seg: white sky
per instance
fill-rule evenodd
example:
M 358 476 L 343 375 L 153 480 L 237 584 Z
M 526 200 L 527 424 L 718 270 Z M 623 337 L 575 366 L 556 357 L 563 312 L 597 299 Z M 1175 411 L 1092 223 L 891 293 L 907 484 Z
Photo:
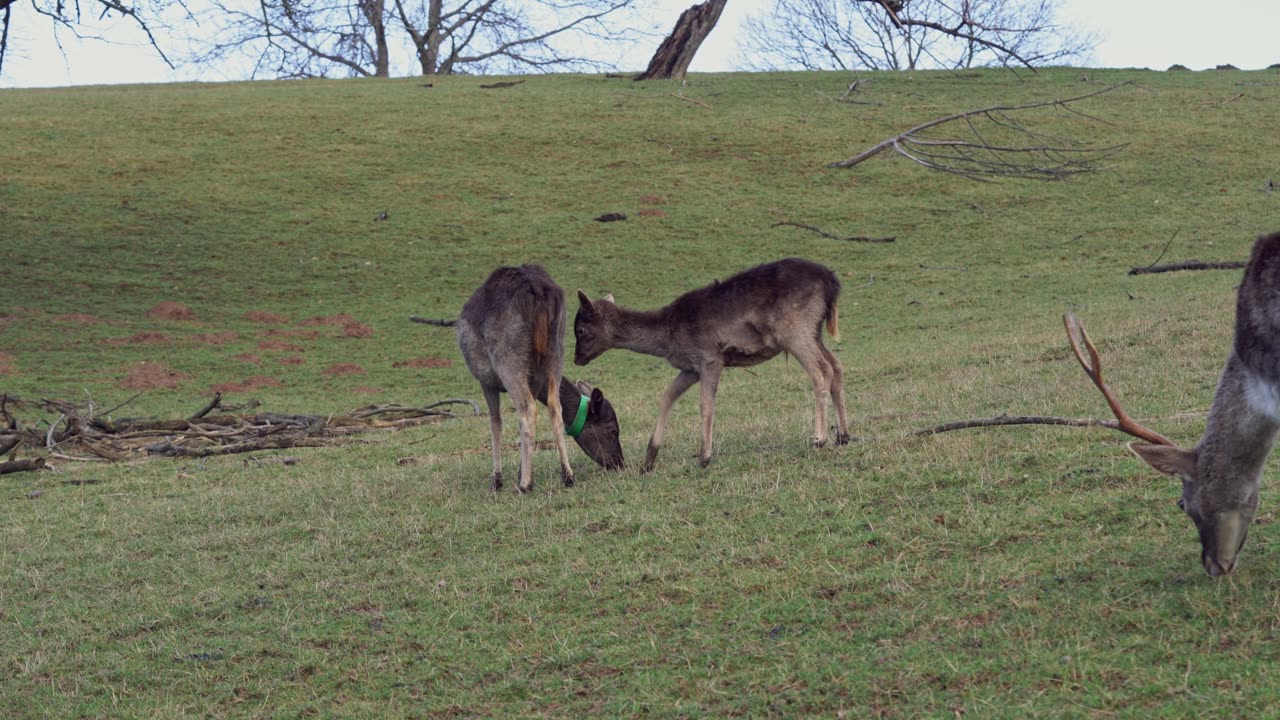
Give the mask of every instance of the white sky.
M 1197 71 L 1228 62 L 1243 69 L 1258 69 L 1280 62 L 1280 47 L 1273 38 L 1280 27 L 1280 0 L 1237 0 L 1216 3 L 1182 0 L 1060 0 L 1059 22 L 1096 33 L 1102 39 L 1094 54 L 1097 67 L 1146 67 L 1162 70 L 1177 62 Z M 83 41 L 60 29 L 56 40 L 48 19 L 31 11 L 27 0 L 15 3 L 9 51 L 0 80 L 0 87 L 43 87 L 110 83 L 172 82 L 182 80 L 217 81 L 240 78 L 197 68 L 170 70 L 127 22 L 105 27 L 99 32 L 117 42 Z M 746 15 L 766 11 L 772 0 L 729 0 L 719 24 L 704 44 L 690 69 L 695 72 L 735 69 L 738 52 L 736 36 Z M 679 13 L 699 0 L 655 0 L 661 5 L 656 17 L 663 33 L 670 29 Z M 625 63 L 624 70 L 642 70 L 659 39 L 652 46 L 639 49 Z

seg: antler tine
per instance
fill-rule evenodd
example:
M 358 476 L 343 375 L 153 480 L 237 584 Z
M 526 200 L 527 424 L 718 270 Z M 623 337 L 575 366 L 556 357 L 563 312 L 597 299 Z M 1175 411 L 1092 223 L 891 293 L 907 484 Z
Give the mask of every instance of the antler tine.
M 1083 325 L 1073 313 L 1068 312 L 1063 316 L 1064 323 L 1073 352 L 1085 372 L 1103 395 L 1116 419 L 1116 423 L 1107 425 L 1130 435 L 1154 444 L 1170 446 L 1177 446 L 1174 442 L 1162 435 L 1142 425 L 1130 417 L 1123 409 L 1112 391 L 1106 384 L 1103 378 L 1100 354 L 1088 336 Z M 1089 353 L 1090 362 L 1086 360 L 1080 346 L 1081 339 Z

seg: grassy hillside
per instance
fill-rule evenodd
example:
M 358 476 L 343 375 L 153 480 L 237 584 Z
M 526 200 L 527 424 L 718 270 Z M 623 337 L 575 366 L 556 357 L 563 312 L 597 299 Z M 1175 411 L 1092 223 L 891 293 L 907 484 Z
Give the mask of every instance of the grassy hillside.
M 1255 236 L 1280 229 L 1280 135 L 1272 129 L 1280 82 L 1276 71 L 1179 73 L 1058 69 L 1020 77 L 1003 71 L 865 75 L 855 104 L 837 101 L 852 77 L 835 73 L 693 75 L 686 87 L 588 76 L 539 77 L 490 90 L 491 78 L 292 82 L 0 91 L 0 244 L 7 271 L 0 285 L 0 393 L 119 407 L 116 416 L 184 417 L 221 389 L 228 404 L 258 399 L 267 411 L 330 414 L 373 403 L 481 397 L 448 331 L 408 323 L 408 314 L 450 318 L 494 266 L 537 261 L 563 285 L 644 309 L 753 264 L 795 254 L 831 265 L 842 279 L 840 344 L 856 444 L 812 451 L 810 381 L 793 361 L 727 372 L 720 385 L 715 462 L 699 469 L 696 397 L 677 404 L 656 472 L 637 474 L 661 392 L 675 374 L 663 361 L 618 350 L 568 374 L 598 383 L 618 407 L 630 470 L 605 474 L 573 448 L 578 487 L 559 489 L 554 452 L 538 453 L 534 494 L 488 493 L 488 420 L 479 416 L 364 437 L 346 446 L 227 457 L 100 464 L 51 460 L 55 470 L 0 477 L 0 713 L 6 717 L 345 716 L 364 717 L 800 717 L 1257 715 L 1278 693 L 1276 499 L 1267 488 L 1238 572 L 1216 583 L 1201 572 L 1193 525 L 1173 507 L 1179 488 L 1127 456 L 1121 434 L 1095 429 L 1018 426 L 911 438 L 910 431 L 946 421 L 1005 413 L 1105 417 L 1106 407 L 1067 351 L 1060 316 L 1069 309 L 1085 319 L 1128 410 L 1184 444 L 1196 441 L 1230 339 L 1237 271 L 1128 276 L 1127 269 L 1156 261 L 1244 259 Z M 850 170 L 825 167 L 907 128 L 957 111 L 1069 97 L 1128 82 L 1075 108 L 1034 110 L 1023 118 L 1046 137 L 1126 147 L 1099 171 L 1062 182 L 977 183 L 884 154 Z M 838 236 L 896 237 L 882 245 L 841 241 L 781 222 L 805 224 Z

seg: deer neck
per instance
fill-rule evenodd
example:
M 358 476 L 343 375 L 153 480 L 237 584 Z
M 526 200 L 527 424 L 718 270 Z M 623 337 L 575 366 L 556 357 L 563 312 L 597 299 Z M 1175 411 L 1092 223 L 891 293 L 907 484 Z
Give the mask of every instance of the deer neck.
M 562 375 L 558 388 L 558 397 L 561 408 L 562 423 L 567 428 L 572 426 L 580 409 L 582 400 L 584 396 L 570 380 Z M 538 398 L 545 406 L 546 398 L 545 394 Z
M 1221 377 L 1209 415 L 1204 435 L 1196 449 L 1208 464 L 1225 471 L 1216 475 L 1222 478 L 1249 478 L 1256 484 L 1280 429 L 1280 384 L 1248 369 L 1236 354 L 1232 353 Z
M 611 319 L 613 334 L 612 346 L 658 357 L 666 357 L 672 352 L 672 321 L 665 309 L 656 311 L 636 311 L 618 307 L 615 315 Z

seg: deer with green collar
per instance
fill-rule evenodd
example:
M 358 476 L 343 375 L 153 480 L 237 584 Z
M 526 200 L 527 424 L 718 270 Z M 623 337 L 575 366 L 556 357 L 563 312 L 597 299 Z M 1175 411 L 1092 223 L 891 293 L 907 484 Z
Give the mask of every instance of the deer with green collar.
M 571 436 L 588 456 L 607 469 L 621 469 L 624 465 L 617 415 L 601 391 L 583 382 L 574 383 L 563 376 L 563 341 L 566 319 L 563 291 L 539 265 L 497 268 L 464 305 L 456 324 L 457 339 L 467 367 L 480 384 L 489 410 L 493 461 L 492 490 L 496 491 L 502 488 L 500 392 L 509 392 L 519 417 L 520 462 L 517 489 L 523 494 L 533 487 L 532 468 L 537 412 L 535 400 L 544 404 L 550 413 L 555 444 L 562 468 L 562 483 L 568 488 L 576 481 L 566 451 L 565 434 Z

